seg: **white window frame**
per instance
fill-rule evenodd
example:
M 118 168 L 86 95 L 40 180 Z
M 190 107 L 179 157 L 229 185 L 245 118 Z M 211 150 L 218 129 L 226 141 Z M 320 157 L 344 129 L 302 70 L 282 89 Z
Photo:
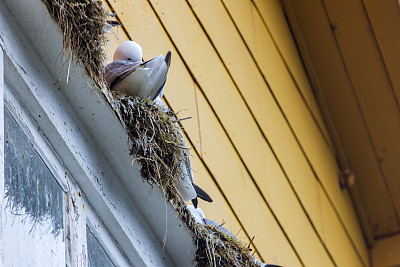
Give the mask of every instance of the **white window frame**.
M 87 266 L 87 253 L 80 253 L 86 244 L 86 223 L 114 263 L 119 266 L 191 266 L 195 248 L 189 233 L 171 205 L 166 203 L 161 191 L 143 182 L 140 176 L 140 169 L 137 164 L 131 165 L 132 158 L 129 154 L 127 145 L 128 141 L 125 131 L 103 96 L 90 85 L 90 80 L 79 65 L 71 64 L 68 74 L 70 79 L 67 83 L 65 67 L 60 59 L 62 48 L 62 36 L 58 26 L 49 15 L 42 1 L 5 0 L 0 2 L 0 46 L 2 50 L 0 60 L 0 132 L 0 174 L 0 199 L 3 199 L 4 179 L 4 131 L 3 96 L 5 90 L 7 101 L 11 108 L 15 107 L 16 113 L 19 117 L 19 107 L 24 107 L 26 114 L 22 116 L 22 125 L 26 125 L 26 132 L 32 132 L 31 140 L 38 142 L 37 149 L 57 178 L 61 177 L 59 183 L 68 193 L 67 204 L 70 211 L 76 204 L 79 216 L 68 216 L 68 226 L 71 232 L 69 243 L 70 254 L 67 258 L 68 266 Z M 3 76 L 10 84 L 11 89 L 4 89 Z M 0 257 L 2 258 L 1 232 L 0 227 Z M 165 247 L 162 241 L 166 235 Z M 62 178 L 67 172 L 67 180 Z
M 87 229 L 86 226 L 90 229 L 99 243 L 115 266 L 130 266 L 129 262 L 119 249 L 106 229 L 89 204 L 81 190 L 74 180 L 72 176 L 66 174 L 71 173 L 59 161 L 53 151 L 48 141 L 43 137 L 27 112 L 23 105 L 14 94 L 6 79 L 3 83 L 4 97 L 4 105 L 10 112 L 13 117 L 48 168 L 61 188 L 67 195 L 66 201 L 74 199 L 74 203 L 65 203 L 68 205 L 74 205 L 78 208 L 77 212 L 72 207 L 65 215 L 65 231 L 68 231 L 70 225 L 67 226 L 67 222 L 71 222 L 75 218 L 79 218 L 74 223 L 77 238 L 74 241 L 76 245 L 76 249 L 72 248 L 71 253 L 74 254 L 69 256 L 67 247 L 73 245 L 66 239 L 66 261 L 73 265 L 72 262 L 81 265 L 88 258 L 86 234 Z M 1 206 L 4 206 L 4 199 L 0 198 Z M 1 124 L 4 125 L 4 119 Z M 80 246 L 85 249 L 79 249 Z

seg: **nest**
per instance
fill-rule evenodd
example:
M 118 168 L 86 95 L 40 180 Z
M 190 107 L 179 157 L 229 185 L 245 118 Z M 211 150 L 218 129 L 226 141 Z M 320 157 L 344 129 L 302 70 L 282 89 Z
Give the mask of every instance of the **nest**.
M 157 184 L 162 190 L 167 201 L 172 203 L 180 218 L 191 232 L 196 249 L 194 260 L 198 266 L 259 266 L 254 262 L 248 246 L 237 239 L 227 235 L 212 225 L 198 225 L 174 188 L 173 182 L 182 178 L 181 164 L 187 149 L 181 137 L 181 130 L 177 122 L 177 115 L 171 111 L 166 111 L 153 101 L 130 96 L 120 93 L 113 92 L 113 99 L 111 103 L 122 123 L 130 139 L 130 153 L 141 167 L 141 174 L 143 179 L 152 185 Z
M 68 66 L 68 71 L 72 60 L 80 62 L 91 79 L 98 88 L 102 88 L 103 84 L 102 74 L 105 61 L 105 53 L 103 48 L 107 40 L 104 33 L 105 24 L 108 13 L 101 0 L 42 0 L 53 19 L 57 22 L 63 33 L 63 48 L 64 64 Z M 66 53 L 67 50 L 71 53 Z
M 227 235 L 217 227 L 210 225 L 201 225 L 197 223 L 184 203 L 180 201 L 175 200 L 171 202 L 177 211 L 180 218 L 186 225 L 192 235 L 194 244 L 196 247 L 195 255 L 193 260 L 197 266 L 211 266 L 215 267 L 220 266 L 237 266 L 260 267 L 254 260 L 254 258 L 250 251 L 249 246 L 237 239 Z
M 197 248 L 194 260 L 198 266 L 238 266 L 261 267 L 253 261 L 254 259 L 249 250 L 249 246 L 235 238 L 229 236 L 219 230 L 219 228 L 212 225 L 207 225 L 202 227 L 196 236 L 196 242 Z
M 165 112 L 163 108 L 159 106 L 153 101 L 136 97 L 128 96 L 122 93 L 113 92 L 114 97 L 111 103 L 122 123 L 128 135 L 131 142 L 130 149 L 130 153 L 141 167 L 141 175 L 145 181 L 152 185 L 157 184 L 163 191 L 167 201 L 175 199 L 178 193 L 173 185 L 174 181 L 182 177 L 181 168 L 181 163 L 184 159 L 184 154 L 186 149 L 181 134 L 177 119 L 174 113 L 170 111 Z
M 180 165 L 187 151 L 182 138 L 176 115 L 170 111 L 166 112 L 153 101 L 112 93 L 106 89 L 103 79 L 103 70 L 105 59 L 104 49 L 107 40 L 104 34 L 104 29 L 108 12 L 104 8 L 101 0 L 42 0 L 47 7 L 49 12 L 63 31 L 63 55 L 66 56 L 64 63 L 70 65 L 72 60 L 80 62 L 93 82 L 104 94 L 117 114 L 129 137 L 130 143 L 130 153 L 140 166 L 142 178 L 151 185 L 156 185 L 163 191 L 166 201 L 172 203 L 180 218 L 184 222 L 191 234 L 196 248 L 194 261 L 197 266 L 259 266 L 254 261 L 248 246 L 236 239 L 226 235 L 216 227 L 197 224 L 173 185 L 174 181 L 182 177 Z

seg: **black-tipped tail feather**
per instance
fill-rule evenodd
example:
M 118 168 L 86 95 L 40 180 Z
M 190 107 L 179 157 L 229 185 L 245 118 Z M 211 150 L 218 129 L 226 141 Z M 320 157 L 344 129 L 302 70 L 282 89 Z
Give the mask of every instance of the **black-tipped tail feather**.
M 212 198 L 208 195 L 205 191 L 195 184 L 193 184 L 193 186 L 197 194 L 197 198 L 198 197 L 205 201 L 209 202 L 213 202 Z
M 172 52 L 168 51 L 165 57 L 165 61 L 167 66 L 170 67 L 171 57 L 171 53 Z
M 198 205 L 198 201 L 197 197 L 191 200 L 193 205 L 196 210 Z
M 195 208 L 197 208 L 198 202 L 198 200 L 197 197 L 199 197 L 200 198 L 205 201 L 209 202 L 213 202 L 212 198 L 202 189 L 198 186 L 193 183 L 192 184 L 193 186 L 197 195 L 197 196 L 196 198 L 193 199 L 192 198 L 192 203 Z

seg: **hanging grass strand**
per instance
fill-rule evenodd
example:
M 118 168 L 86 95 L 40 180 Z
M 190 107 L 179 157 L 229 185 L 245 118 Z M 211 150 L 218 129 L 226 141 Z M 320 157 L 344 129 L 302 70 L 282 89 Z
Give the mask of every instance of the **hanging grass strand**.
M 103 84 L 102 74 L 105 63 L 105 54 L 104 49 L 107 39 L 104 30 L 106 20 L 108 13 L 101 0 L 41 0 L 46 6 L 50 14 L 60 27 L 63 34 L 63 48 L 64 64 L 67 68 L 67 73 L 70 71 L 67 63 L 74 59 L 81 63 L 86 72 L 98 88 L 102 88 Z

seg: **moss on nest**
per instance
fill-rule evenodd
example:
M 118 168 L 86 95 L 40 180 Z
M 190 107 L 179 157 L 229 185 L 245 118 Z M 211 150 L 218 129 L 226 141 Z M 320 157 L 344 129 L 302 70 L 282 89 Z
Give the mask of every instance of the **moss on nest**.
M 103 48 L 107 40 L 104 33 L 104 28 L 107 15 L 107 11 L 104 7 L 102 1 L 98 0 L 41 0 L 45 4 L 50 14 L 57 23 L 61 29 L 63 34 L 63 55 L 66 56 L 64 59 L 68 69 L 71 62 L 74 59 L 81 63 L 84 67 L 87 73 L 97 87 L 102 88 L 103 84 L 102 72 L 105 61 L 105 54 Z M 67 50 L 71 53 L 66 53 Z

